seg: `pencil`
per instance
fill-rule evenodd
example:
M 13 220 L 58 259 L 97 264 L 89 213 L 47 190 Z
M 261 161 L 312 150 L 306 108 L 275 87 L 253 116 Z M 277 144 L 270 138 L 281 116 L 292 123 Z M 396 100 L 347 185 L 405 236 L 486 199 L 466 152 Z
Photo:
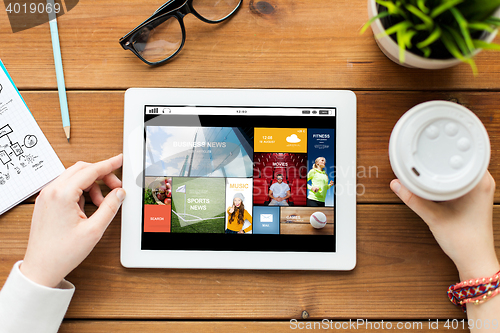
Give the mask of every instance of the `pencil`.
M 60 48 L 57 21 L 56 17 L 54 0 L 47 0 L 47 9 L 49 17 L 49 21 L 53 51 L 56 74 L 58 89 L 63 129 L 65 133 L 66 137 L 69 143 L 70 137 L 70 122 L 68 106 L 65 86 L 64 75 L 62 64 L 62 60 Z M 52 10 L 48 11 L 50 7 Z

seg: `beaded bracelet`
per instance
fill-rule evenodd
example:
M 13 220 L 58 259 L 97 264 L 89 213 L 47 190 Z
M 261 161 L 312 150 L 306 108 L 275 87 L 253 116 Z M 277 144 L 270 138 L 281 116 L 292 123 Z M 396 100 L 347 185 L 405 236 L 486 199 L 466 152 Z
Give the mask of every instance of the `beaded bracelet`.
M 498 288 L 492 291 L 491 290 L 489 291 L 485 294 L 484 295 L 473 298 L 470 298 L 460 302 L 462 303 L 460 304 L 464 305 L 468 303 L 472 303 L 476 305 L 481 304 L 485 302 L 489 299 L 495 296 L 500 293 L 500 288 Z
M 467 303 L 481 304 L 500 293 L 500 271 L 491 277 L 463 281 L 449 287 L 447 293 L 449 298 L 452 303 L 458 306 L 461 306 L 465 313 Z

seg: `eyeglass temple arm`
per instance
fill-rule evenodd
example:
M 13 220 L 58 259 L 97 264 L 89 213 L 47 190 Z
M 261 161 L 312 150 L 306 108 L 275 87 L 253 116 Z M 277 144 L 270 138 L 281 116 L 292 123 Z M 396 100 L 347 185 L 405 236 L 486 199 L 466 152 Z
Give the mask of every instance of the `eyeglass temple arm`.
M 166 7 L 173 3 L 176 0 L 170 0 L 168 1 L 162 5 L 154 12 L 152 16 L 153 16 L 164 9 Z

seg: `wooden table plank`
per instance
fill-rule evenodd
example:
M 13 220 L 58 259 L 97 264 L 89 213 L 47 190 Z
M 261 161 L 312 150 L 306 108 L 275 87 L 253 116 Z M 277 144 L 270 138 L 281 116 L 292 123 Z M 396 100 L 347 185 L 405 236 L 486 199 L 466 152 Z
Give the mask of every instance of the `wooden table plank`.
M 201 332 L 208 333 L 244 332 L 251 333 L 270 332 L 279 333 L 300 330 L 307 330 L 307 332 L 332 332 L 341 330 L 343 332 L 373 333 L 389 329 L 401 329 L 409 333 L 420 332 L 432 329 L 432 332 L 449 332 L 446 321 L 438 321 L 436 327 L 436 322 L 422 321 L 362 321 L 358 322 L 356 318 L 350 321 L 308 321 L 292 322 L 288 321 L 270 322 L 246 321 L 237 322 L 223 321 L 191 322 L 167 321 L 160 322 L 114 321 L 84 321 L 66 320 L 58 333 L 107 333 L 140 332 L 144 333 L 155 332 L 197 333 Z M 468 332 L 467 323 L 452 320 L 448 324 L 457 327 L 453 332 Z
M 376 92 L 356 91 L 358 106 L 357 166 L 340 172 L 356 172 L 358 183 L 356 189 L 359 203 L 395 203 L 400 202 L 388 186 L 394 175 L 389 163 L 388 152 L 389 137 L 393 127 L 401 115 L 415 105 L 429 100 L 440 99 L 457 101 L 474 111 L 482 121 L 489 132 L 492 150 L 492 160 L 489 169 L 495 179 L 500 180 L 499 154 L 500 146 L 500 121 L 499 123 L 500 94 L 491 92 Z M 79 160 L 93 162 L 101 160 L 122 152 L 123 120 L 123 91 L 85 92 L 81 91 L 68 93 L 68 98 L 72 124 L 72 135 L 70 145 L 65 139 L 61 123 L 57 92 L 34 92 L 26 91 L 23 95 L 35 118 L 66 167 L 70 166 Z M 495 202 L 500 203 L 500 189 L 496 189 Z
M 357 267 L 349 272 L 212 270 L 142 269 L 126 269 L 120 265 L 120 217 L 115 218 L 96 248 L 84 262 L 68 276 L 68 280 L 74 283 L 77 288 L 66 318 L 137 319 L 239 319 L 288 320 L 292 318 L 300 319 L 303 311 L 307 311 L 312 319 L 335 318 L 339 320 L 356 318 L 381 319 L 466 318 L 460 309 L 450 304 L 446 294 L 447 287 L 459 279 L 453 264 L 441 250 L 425 225 L 413 212 L 403 205 L 358 205 L 357 236 Z M 29 228 L 33 205 L 23 204 L 1 216 L 0 222 L 0 286 L 4 282 L 13 264 L 23 257 L 29 233 Z M 500 254 L 500 206 L 494 206 L 494 225 L 497 253 Z M 90 213 L 94 210 L 90 208 L 86 211 Z
M 474 77 L 469 67 L 464 64 L 454 68 L 436 71 L 428 71 L 404 68 L 387 59 L 379 49 L 370 30 L 360 36 L 359 31 L 368 18 L 366 0 L 311 1 L 303 0 L 245 0 L 240 11 L 228 23 L 216 25 L 205 24 L 189 14 L 185 19 L 187 34 L 186 44 L 179 56 L 165 66 L 150 68 L 118 44 L 119 39 L 152 14 L 165 1 L 141 2 L 126 0 L 119 3 L 102 0 L 79 1 L 75 8 L 58 19 L 61 49 L 67 89 L 125 89 L 131 87 L 167 87 L 294 88 L 404 90 L 500 89 L 498 77 L 500 70 L 499 53 L 483 52 L 476 57 L 480 75 Z M 48 23 L 20 32 L 12 33 L 7 15 L 0 15 L 1 58 L 18 86 L 23 89 L 57 89 Z M 269 13 L 257 10 L 259 1 L 268 4 Z

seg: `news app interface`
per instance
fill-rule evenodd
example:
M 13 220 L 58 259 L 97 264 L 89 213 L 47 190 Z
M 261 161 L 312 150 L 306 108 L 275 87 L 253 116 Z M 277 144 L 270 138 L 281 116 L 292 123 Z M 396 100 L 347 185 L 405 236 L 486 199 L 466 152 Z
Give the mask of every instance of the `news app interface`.
M 143 193 L 142 250 L 272 251 L 313 252 L 335 252 L 336 247 L 334 203 L 335 199 L 335 142 L 336 108 L 218 107 L 201 107 L 150 105 L 145 107 L 145 131 L 144 164 Z

